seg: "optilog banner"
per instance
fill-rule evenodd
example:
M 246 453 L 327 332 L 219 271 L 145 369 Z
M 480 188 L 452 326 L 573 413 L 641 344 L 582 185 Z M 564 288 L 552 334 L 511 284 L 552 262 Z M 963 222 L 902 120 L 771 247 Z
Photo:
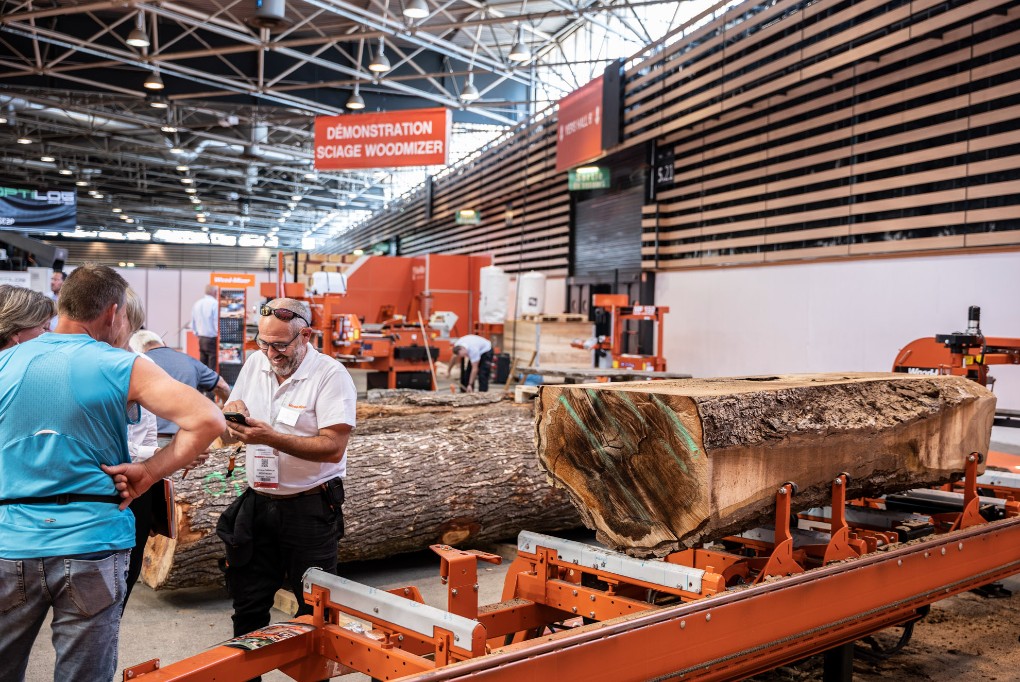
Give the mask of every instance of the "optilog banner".
M 76 223 L 76 193 L 72 191 L 19 189 L 0 186 L 0 227 L 16 230 L 34 228 L 44 228 L 50 231 L 74 231 Z
M 314 126 L 314 168 L 322 170 L 380 168 L 408 166 L 440 165 L 447 164 L 451 114 L 446 108 L 433 108 L 376 113 L 356 114 L 316 118 Z

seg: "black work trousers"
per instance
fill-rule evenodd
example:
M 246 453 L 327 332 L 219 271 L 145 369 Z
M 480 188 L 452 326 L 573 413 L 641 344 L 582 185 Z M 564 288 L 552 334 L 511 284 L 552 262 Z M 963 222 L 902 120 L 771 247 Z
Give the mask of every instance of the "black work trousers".
M 493 359 L 493 352 L 491 349 L 480 356 L 479 365 L 477 378 L 478 384 L 477 390 L 481 392 L 488 392 L 489 381 Z M 461 371 L 460 382 L 463 388 L 467 389 L 470 378 L 471 370 L 471 362 L 466 358 L 461 358 Z
M 126 595 L 121 607 L 123 611 L 130 596 L 134 585 L 139 578 L 143 562 L 144 551 L 153 523 L 153 517 L 152 508 L 155 495 L 154 491 L 157 485 L 162 488 L 163 480 L 157 480 L 156 484 L 140 496 L 131 501 L 129 507 L 135 518 L 135 545 L 131 551 L 127 580 Z
M 208 337 L 198 336 L 199 348 L 199 358 L 200 362 L 216 372 L 218 365 L 217 350 L 218 341 L 217 337 Z
M 233 636 L 240 636 L 269 624 L 275 593 L 285 585 L 294 593 L 299 605 L 297 615 L 309 615 L 313 609 L 304 602 L 302 591 L 302 576 L 308 568 L 315 567 L 336 574 L 338 543 L 343 535 L 343 518 L 340 504 L 331 504 L 325 493 L 277 500 L 262 494 L 254 495 L 253 548 L 251 559 L 241 566 L 228 566 L 226 570 L 227 589 L 233 601 Z

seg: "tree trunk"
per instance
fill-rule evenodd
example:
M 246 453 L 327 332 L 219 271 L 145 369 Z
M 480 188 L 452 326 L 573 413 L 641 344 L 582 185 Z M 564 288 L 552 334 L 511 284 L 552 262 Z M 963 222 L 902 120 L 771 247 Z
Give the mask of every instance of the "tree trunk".
M 392 404 L 392 396 L 382 399 L 383 405 L 359 404 L 359 423 L 349 443 L 344 511 L 346 534 L 338 549 L 341 562 L 381 558 L 404 552 L 420 551 L 435 543 L 454 544 L 487 542 L 514 537 L 522 529 L 552 532 L 582 525 L 566 494 L 550 485 L 535 456 L 533 414 L 530 407 L 509 403 L 477 404 L 485 394 L 411 396 L 410 400 L 428 404 Z M 211 583 L 222 579 L 216 561 L 224 556 L 222 543 L 215 533 L 217 516 L 246 488 L 242 452 L 232 479 L 224 478 L 226 459 L 221 453 L 177 484 L 179 539 L 149 538 L 142 578 L 152 588 L 169 589 Z
M 539 392 L 537 434 L 539 458 L 557 486 L 566 488 L 585 522 L 606 545 L 638 556 L 659 555 L 766 523 L 774 512 L 775 491 L 787 480 L 798 484 L 800 491 L 792 500 L 796 509 L 827 503 L 831 481 L 843 471 L 851 475 L 850 495 L 874 495 L 943 482 L 953 473 L 962 471 L 969 452 L 987 452 L 996 398 L 982 386 L 963 378 L 891 374 L 818 374 L 728 379 L 700 379 L 638 383 L 543 386 Z

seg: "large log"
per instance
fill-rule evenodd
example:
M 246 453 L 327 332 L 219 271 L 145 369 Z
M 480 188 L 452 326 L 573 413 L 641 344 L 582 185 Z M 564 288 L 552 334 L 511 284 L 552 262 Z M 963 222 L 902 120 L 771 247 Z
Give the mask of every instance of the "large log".
M 401 400 L 398 393 L 384 394 L 377 404 L 359 404 L 359 421 L 348 450 L 348 472 L 344 510 L 346 534 L 338 549 L 341 562 L 381 558 L 400 553 L 425 549 L 431 544 L 483 543 L 514 537 L 522 528 L 550 532 L 582 525 L 566 493 L 549 485 L 535 454 L 532 411 L 527 407 L 506 402 L 491 404 L 492 394 L 442 394 L 417 392 Z M 240 465 L 231 478 L 225 478 L 225 450 L 177 484 L 179 535 L 175 542 L 162 537 L 149 538 L 141 578 L 154 589 L 168 589 L 213 583 L 223 579 L 216 563 L 223 555 L 222 543 L 214 532 L 219 513 L 246 488 L 244 472 Z
M 889 374 L 818 374 L 726 379 L 698 379 L 637 383 L 542 386 L 536 403 L 538 456 L 556 485 L 566 488 L 585 522 L 605 545 L 639 556 L 658 555 L 769 522 L 777 488 L 789 480 L 799 485 L 794 508 L 804 508 L 828 501 L 831 481 L 843 471 L 851 475 L 850 495 L 874 495 L 944 482 L 954 473 L 962 471 L 969 452 L 987 452 L 996 399 L 986 388 L 964 378 Z

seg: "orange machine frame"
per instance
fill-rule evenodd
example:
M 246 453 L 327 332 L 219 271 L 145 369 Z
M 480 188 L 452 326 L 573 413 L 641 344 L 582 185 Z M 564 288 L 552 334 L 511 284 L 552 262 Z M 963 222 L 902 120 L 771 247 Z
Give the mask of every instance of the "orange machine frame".
M 974 380 L 983 385 L 993 383 L 994 379 L 989 376 L 989 365 L 1020 364 L 1020 338 L 984 336 L 980 328 L 980 307 L 970 306 L 967 331 L 944 334 L 914 340 L 901 349 L 894 361 L 892 372 L 963 376 Z
M 357 670 L 381 680 L 544 680 L 569 675 L 570 679 L 617 681 L 667 678 L 734 680 L 845 645 L 886 627 L 914 623 L 930 603 L 1020 572 L 1020 505 L 1011 493 L 1003 503 L 1004 517 L 987 522 L 978 511 L 985 500 L 977 495 L 979 453 L 968 455 L 960 511 L 931 524 L 929 535 L 898 546 L 891 541 L 879 553 L 861 539 L 863 531 L 850 526 L 844 513 L 846 474 L 834 478 L 828 533 L 822 547 L 796 547 L 789 530 L 795 485 L 787 482 L 776 491 L 775 535 L 770 542 L 747 541 L 745 551 L 757 546 L 758 557 L 701 548 L 676 552 L 660 562 L 634 559 L 617 553 L 536 534 L 522 533 L 516 558 L 507 574 L 502 602 L 479 607 L 477 596 L 477 561 L 499 563 L 497 555 L 433 546 L 440 558 L 440 578 L 447 587 L 448 610 L 423 605 L 419 591 L 411 586 L 383 592 L 313 569 L 304 577 L 305 597 L 315 613 L 295 620 L 315 626 L 309 633 L 250 652 L 222 646 L 162 668 L 154 660 L 125 670 L 125 680 L 243 680 L 277 667 L 300 681 Z M 355 617 L 368 625 L 350 625 L 340 614 Z
M 612 359 L 612 367 L 652 371 L 667 371 L 666 358 L 662 355 L 664 329 L 663 316 L 670 311 L 667 306 L 641 305 L 631 305 L 625 294 L 594 294 L 592 303 L 593 307 L 603 309 L 609 312 L 611 318 L 612 340 L 601 339 L 593 348 L 610 351 Z M 624 321 L 650 321 L 656 324 L 656 337 L 655 354 L 637 355 L 623 353 Z

